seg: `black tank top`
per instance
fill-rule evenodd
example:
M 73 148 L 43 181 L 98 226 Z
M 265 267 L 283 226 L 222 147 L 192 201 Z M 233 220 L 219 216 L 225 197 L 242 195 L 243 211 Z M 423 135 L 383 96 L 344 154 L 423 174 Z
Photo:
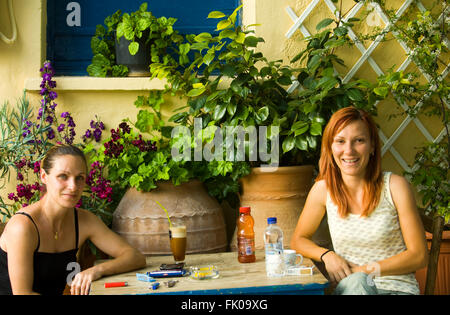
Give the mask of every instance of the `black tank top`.
M 64 252 L 52 253 L 38 252 L 40 241 L 39 231 L 35 223 L 29 214 L 22 212 L 15 213 L 27 216 L 35 226 L 38 234 L 38 244 L 34 254 L 34 259 L 33 266 L 34 272 L 33 291 L 43 295 L 62 295 L 66 285 L 68 275 L 74 270 L 73 266 L 69 264 L 77 261 L 76 256 L 78 249 L 78 240 L 79 236 L 78 223 L 78 214 L 76 209 L 74 209 L 75 233 L 76 238 L 75 248 Z M 8 270 L 7 253 L 0 248 L 0 295 L 12 295 L 12 290 Z

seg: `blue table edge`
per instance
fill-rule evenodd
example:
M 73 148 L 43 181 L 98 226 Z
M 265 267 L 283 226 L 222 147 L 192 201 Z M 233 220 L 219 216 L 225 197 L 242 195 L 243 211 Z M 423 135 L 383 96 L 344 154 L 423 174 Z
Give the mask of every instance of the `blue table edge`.
M 148 293 L 140 293 L 135 295 L 231 295 L 248 294 L 287 295 L 324 295 L 324 290 L 329 286 L 328 282 L 321 284 L 317 283 L 305 284 L 262 286 L 257 287 L 235 288 L 212 289 L 208 290 L 193 290 L 185 291 L 163 292 L 154 291 L 150 288 Z

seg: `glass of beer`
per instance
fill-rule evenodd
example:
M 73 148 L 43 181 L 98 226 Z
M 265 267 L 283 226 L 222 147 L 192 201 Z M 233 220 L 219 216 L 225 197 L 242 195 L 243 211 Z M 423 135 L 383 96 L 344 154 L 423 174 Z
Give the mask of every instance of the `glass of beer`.
M 175 262 L 178 263 L 184 262 L 185 258 L 186 246 L 186 226 L 184 225 L 176 225 L 169 227 L 170 246 L 174 257 Z

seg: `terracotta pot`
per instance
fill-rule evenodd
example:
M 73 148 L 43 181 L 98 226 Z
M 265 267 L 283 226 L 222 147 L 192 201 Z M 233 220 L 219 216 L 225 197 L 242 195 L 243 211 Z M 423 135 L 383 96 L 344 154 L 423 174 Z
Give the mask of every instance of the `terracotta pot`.
M 434 295 L 450 295 L 450 231 L 443 231 L 442 239 L 439 256 L 438 265 L 435 287 Z M 424 268 L 416 271 L 416 278 L 419 283 L 420 292 L 423 294 L 425 289 L 426 278 L 427 268 Z M 431 248 L 431 244 L 432 234 L 427 232 L 426 231 L 426 236 L 429 250 Z
M 251 214 L 255 221 L 254 232 L 255 230 L 255 245 L 256 249 L 264 249 L 263 233 L 267 225 L 267 217 L 277 217 L 277 223 L 282 229 L 284 236 L 284 246 L 289 247 L 291 238 L 297 224 L 298 219 L 306 200 L 307 195 L 312 185 L 313 175 L 313 165 L 303 166 L 279 167 L 274 172 L 264 172 L 268 169 L 260 168 L 254 168 L 250 174 L 242 179 L 242 194 L 240 197 L 240 202 L 241 206 L 247 206 L 251 207 Z M 230 244 L 230 248 L 235 251 L 237 246 L 236 230 Z
M 171 255 L 169 240 L 169 224 L 165 213 L 157 204 L 155 200 L 161 203 L 167 210 L 172 221 L 181 222 L 187 226 L 187 244 L 186 253 L 190 254 L 195 253 L 220 252 L 225 251 L 227 247 L 226 228 L 222 209 L 218 202 L 209 195 L 200 181 L 194 180 L 175 187 L 171 182 L 158 182 L 158 188 L 148 192 L 140 192 L 135 189 L 129 189 L 122 199 L 113 215 L 112 229 L 126 239 L 130 244 L 138 249 L 145 255 Z

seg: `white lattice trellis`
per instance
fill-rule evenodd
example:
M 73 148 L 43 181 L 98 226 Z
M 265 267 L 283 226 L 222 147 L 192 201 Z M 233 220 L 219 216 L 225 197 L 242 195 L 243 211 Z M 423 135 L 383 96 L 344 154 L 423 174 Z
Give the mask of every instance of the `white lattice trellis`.
M 428 141 L 433 142 L 437 142 L 441 140 L 445 133 L 444 128 L 435 139 L 418 118 L 412 118 L 407 116 L 389 138 L 379 129 L 379 134 L 383 143 L 382 152 L 383 157 L 388 150 L 394 157 L 404 170 L 411 171 L 410 167 L 399 153 L 393 146 L 394 143 L 412 121 Z M 350 81 L 363 64 L 367 61 L 377 75 L 383 75 L 384 73 L 371 56 L 375 49 L 383 39 L 384 35 L 378 36 L 367 49 L 361 43 L 352 29 L 348 27 L 348 34 L 350 38 L 361 53 L 361 56 L 342 80 L 344 83 Z M 305 37 L 312 36 L 303 23 L 312 13 L 321 0 L 312 0 L 303 13 L 299 16 L 289 7 L 286 8 L 288 14 L 294 23 L 285 35 L 289 39 L 298 29 Z M 391 25 L 387 16 L 377 3 L 370 4 L 375 8 L 375 11 L 385 24 L 384 31 L 388 31 Z M 359 2 L 349 11 L 343 19 L 344 22 L 353 17 L 358 13 L 363 6 L 363 2 Z M 396 12 L 396 19 L 400 18 L 414 1 L 412 0 L 406 0 Z M 340 13 L 331 0 L 323 0 L 334 16 L 339 19 Z M 411 57 L 407 57 L 403 63 L 398 67 L 397 71 L 402 71 L 406 69 L 412 61 Z M 288 92 L 292 92 L 296 89 L 301 88 L 300 83 L 296 81 L 289 87 Z M 394 99 L 404 110 L 409 106 L 394 95 Z M 410 49 L 401 41 L 396 39 L 408 55 L 411 53 Z M 450 63 L 440 76 L 443 80 L 447 75 L 450 68 Z M 417 6 L 421 12 L 427 11 L 419 0 Z M 419 109 L 422 105 L 422 101 L 415 105 Z M 425 78 L 430 81 L 427 75 L 423 73 Z M 442 14 L 437 21 L 445 17 Z M 428 98 L 428 95 L 423 96 Z

